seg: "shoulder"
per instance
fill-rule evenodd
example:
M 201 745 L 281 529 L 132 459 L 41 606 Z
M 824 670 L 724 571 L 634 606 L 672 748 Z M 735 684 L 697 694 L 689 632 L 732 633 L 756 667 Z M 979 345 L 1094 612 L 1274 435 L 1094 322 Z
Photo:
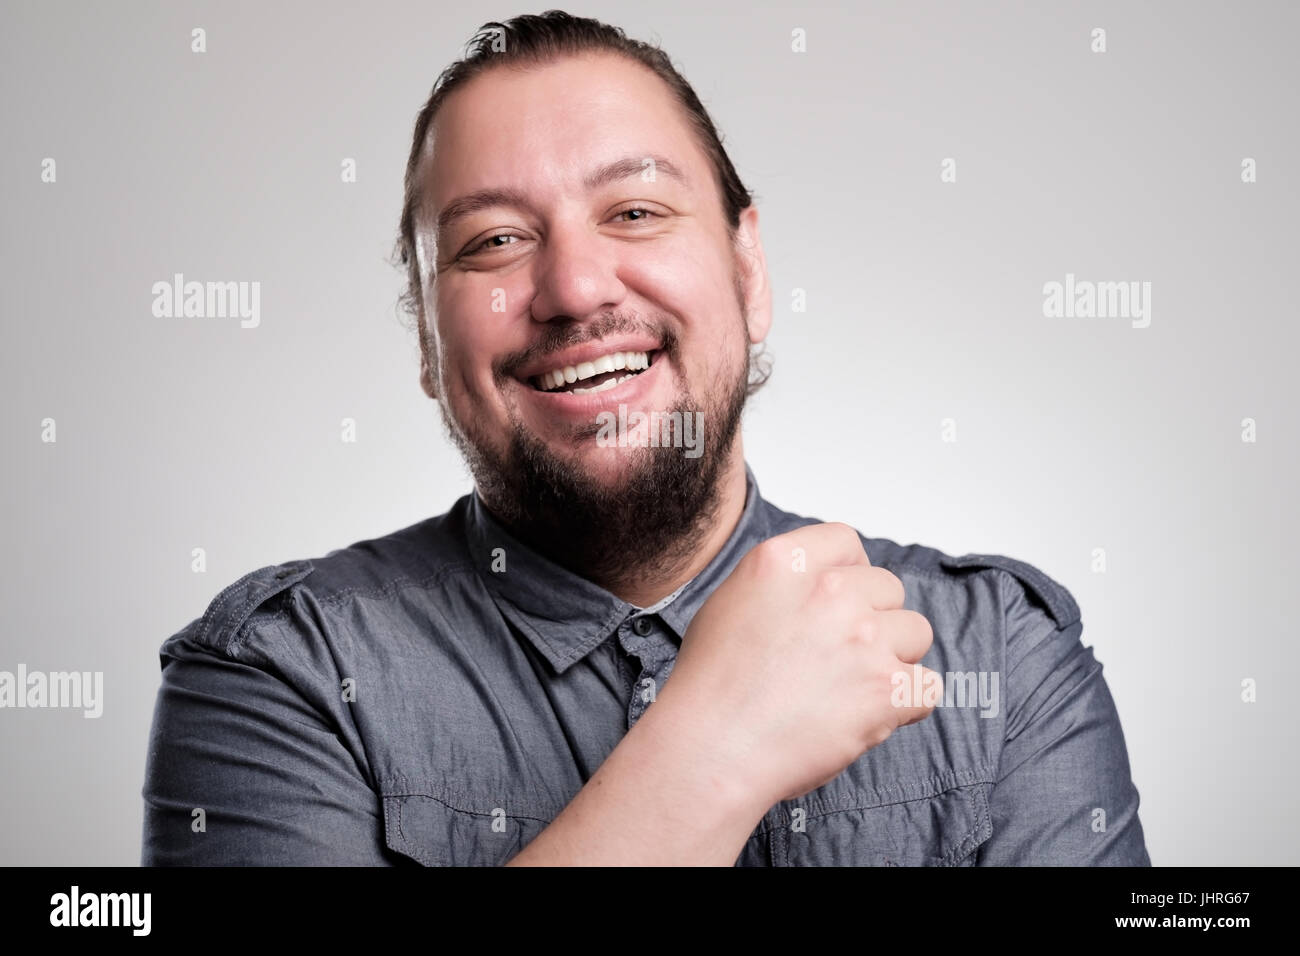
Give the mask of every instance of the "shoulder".
M 291 560 L 250 571 L 217 592 L 201 615 L 163 644 L 164 657 L 170 646 L 182 641 L 233 657 L 249 635 L 289 618 L 294 602 L 307 601 L 315 611 L 327 614 L 356 600 L 393 594 L 406 587 L 435 585 L 439 578 L 469 565 L 461 527 L 465 499 L 460 500 L 447 512 L 382 536 L 362 540 L 320 556 Z
M 1063 584 L 1028 561 L 1002 554 L 972 553 L 953 555 L 938 548 L 917 543 L 902 544 L 889 538 L 869 536 L 858 531 L 871 564 L 890 570 L 902 579 L 909 594 L 920 591 L 934 599 L 956 601 L 965 612 L 994 610 L 1010 624 L 1033 617 L 1046 618 L 1059 630 L 1080 621 L 1080 609 L 1072 594 Z M 778 534 L 822 520 L 790 513 L 766 502 L 771 534 Z

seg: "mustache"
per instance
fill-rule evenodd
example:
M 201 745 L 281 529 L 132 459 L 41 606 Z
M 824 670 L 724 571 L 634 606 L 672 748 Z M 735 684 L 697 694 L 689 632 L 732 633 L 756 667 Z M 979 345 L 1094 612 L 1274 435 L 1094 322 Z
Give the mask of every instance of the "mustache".
M 515 376 L 515 372 L 525 364 L 582 343 L 604 339 L 613 335 L 643 333 L 659 339 L 662 350 L 671 353 L 675 347 L 676 337 L 672 331 L 637 317 L 607 314 L 585 323 L 550 323 L 537 342 L 524 349 L 504 356 L 493 363 L 493 375 L 498 384 Z

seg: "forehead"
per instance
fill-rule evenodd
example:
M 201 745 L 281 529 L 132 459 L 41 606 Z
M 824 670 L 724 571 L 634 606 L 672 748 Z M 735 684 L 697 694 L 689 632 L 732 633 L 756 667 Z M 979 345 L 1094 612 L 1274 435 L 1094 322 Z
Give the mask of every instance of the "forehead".
M 697 190 L 710 179 L 708 164 L 684 112 L 668 85 L 649 69 L 627 58 L 603 53 L 564 57 L 541 66 L 492 68 L 449 95 L 432 125 L 426 148 L 423 173 L 426 209 L 440 209 L 451 199 L 477 189 L 511 187 L 528 192 L 540 190 L 582 191 L 582 180 L 593 167 L 631 155 L 664 155 L 680 168 Z

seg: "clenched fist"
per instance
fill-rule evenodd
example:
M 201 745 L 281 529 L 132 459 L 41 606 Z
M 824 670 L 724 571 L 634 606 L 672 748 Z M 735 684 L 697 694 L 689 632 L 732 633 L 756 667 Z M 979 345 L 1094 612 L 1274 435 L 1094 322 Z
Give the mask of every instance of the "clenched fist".
M 769 804 L 798 797 L 832 780 L 863 753 L 886 740 L 897 727 L 925 719 L 934 706 L 897 706 L 891 701 L 894 675 L 917 664 L 932 645 L 933 631 L 924 615 L 904 608 L 904 586 L 894 573 L 871 565 L 856 531 L 843 523 L 809 525 L 755 545 L 696 614 L 656 706 L 676 711 L 676 726 L 688 728 L 718 761 L 720 771 L 737 774 Z M 939 675 L 923 668 L 924 684 Z

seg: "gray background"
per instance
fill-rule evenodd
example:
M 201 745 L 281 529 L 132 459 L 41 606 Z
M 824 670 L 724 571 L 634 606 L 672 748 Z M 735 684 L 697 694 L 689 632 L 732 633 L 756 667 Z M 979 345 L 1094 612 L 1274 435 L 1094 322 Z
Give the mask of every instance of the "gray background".
M 711 109 L 745 183 L 757 191 L 773 290 L 775 376 L 747 413 L 747 454 L 766 496 L 788 510 L 852 523 L 871 536 L 1027 559 L 1072 589 L 1122 715 L 1152 859 L 1157 864 L 1300 864 L 1293 676 L 1299 668 L 1292 602 L 1297 528 L 1296 398 L 1297 8 L 1287 3 L 882 3 L 799 5 L 606 2 L 565 7 L 662 43 Z M 3 558 L 0 669 L 103 670 L 106 708 L 98 721 L 69 710 L 0 710 L 0 862 L 127 865 L 138 862 L 146 737 L 159 678 L 157 648 L 226 585 L 252 568 L 329 551 L 444 511 L 471 484 L 417 380 L 417 342 L 394 309 L 403 277 L 388 264 L 412 122 L 434 79 L 481 22 L 549 8 L 477 3 L 57 3 L 4 3 L 0 37 L 3 222 Z M 177 272 L 194 279 L 262 282 L 261 321 L 153 318 L 151 284 Z M 1151 281 L 1152 321 L 1044 318 L 1042 286 L 1070 272 L 1082 279 Z M 208 52 L 190 53 L 192 27 L 207 29 Z M 357 159 L 359 182 L 340 182 L 342 158 Z M 1107 29 L 1108 52 L 1090 52 L 1092 27 Z M 40 182 L 42 158 L 57 159 L 58 183 Z M 57 419 L 58 443 L 40 442 L 42 418 Z M 940 183 L 942 158 L 957 159 L 958 182 Z M 1241 183 L 1240 161 L 1257 159 L 1258 183 Z M 808 53 L 790 52 L 793 28 L 807 29 Z M 357 420 L 356 444 L 340 441 L 341 418 Z M 1258 442 L 1240 441 L 1242 418 L 1258 421 Z M 1258 702 L 1240 701 L 1242 678 L 1258 681 Z M 193 547 L 207 549 L 207 573 L 191 572 Z M 956 419 L 958 442 L 941 442 L 941 419 Z M 1096 547 L 1106 548 L 1107 573 L 1089 568 Z M 791 310 L 793 289 L 806 290 L 808 311 Z

